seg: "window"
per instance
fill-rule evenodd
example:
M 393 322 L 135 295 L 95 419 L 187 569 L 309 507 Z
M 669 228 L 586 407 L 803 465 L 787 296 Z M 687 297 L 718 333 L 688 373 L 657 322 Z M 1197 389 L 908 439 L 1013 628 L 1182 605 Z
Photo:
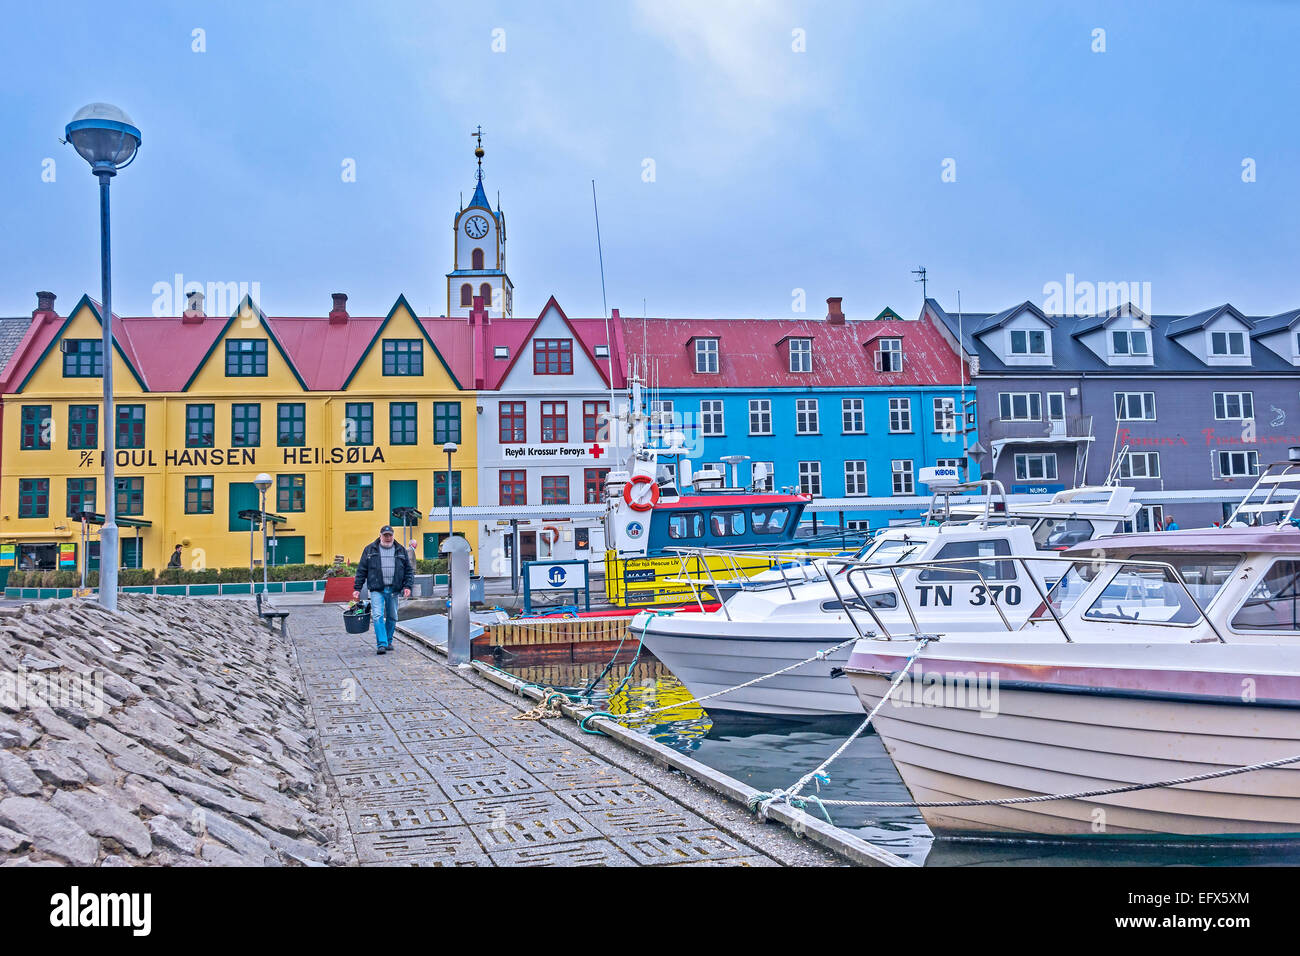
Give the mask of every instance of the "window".
M 1045 518 L 1033 529 L 1033 539 L 1038 549 L 1063 550 L 1068 547 L 1090 540 L 1095 534 L 1094 524 L 1086 519 L 1064 518 Z
M 48 450 L 50 446 L 50 439 L 52 427 L 51 405 L 23 405 L 21 411 L 20 448 L 27 450 Z
M 798 463 L 799 487 L 800 493 L 819 497 L 822 493 L 821 480 L 821 463 L 816 461 L 802 461 Z
M 1115 393 L 1116 421 L 1151 420 L 1156 420 L 1154 392 L 1136 392 L 1134 393 Z
M 1120 462 L 1119 475 L 1120 479 L 1147 478 L 1160 478 L 1160 464 L 1158 452 L 1135 452 L 1129 451 Z
M 569 476 L 542 476 L 541 480 L 542 500 L 542 505 L 555 505 L 566 504 L 570 503 L 569 490 Z
M 499 407 L 499 442 L 503 444 L 508 443 L 518 443 L 526 441 L 526 402 L 500 402 Z
M 764 470 L 764 475 L 757 490 L 770 492 L 775 491 L 774 470 L 774 462 L 751 462 L 751 483 L 755 482 L 753 476 Z M 763 466 L 762 470 L 758 466 Z
M 345 408 L 344 435 L 346 445 L 373 445 L 373 403 L 346 403 Z
M 1012 330 L 1011 335 L 1011 354 L 1016 355 L 1046 355 L 1046 335 L 1044 330 Z
M 1293 560 L 1280 560 L 1275 562 L 1253 590 L 1231 621 L 1231 626 L 1236 629 L 1256 629 L 1278 631 L 1300 631 L 1300 562 Z
M 1258 451 L 1243 451 L 1241 452 L 1219 452 L 1218 457 L 1220 477 L 1252 477 L 1258 475 Z
M 103 343 L 101 339 L 64 339 L 61 344 L 63 352 L 63 373 L 65 377 L 103 377 Z
M 604 495 L 604 485 L 609 472 L 607 468 L 584 469 L 584 499 L 586 504 L 596 504 L 602 502 Z
M 749 435 L 772 435 L 771 400 L 749 400 Z
M 568 440 L 567 402 L 541 402 L 541 441 L 545 443 L 562 443 Z
M 892 491 L 893 495 L 913 495 L 915 490 L 914 477 L 914 464 L 912 460 L 891 460 Z
M 225 343 L 226 367 L 226 375 L 238 377 L 251 376 L 264 376 L 268 375 L 267 360 L 267 339 L 227 339 Z
M 145 406 L 141 404 L 115 405 L 116 429 L 115 447 L 126 449 L 139 449 L 145 446 Z
M 751 524 L 753 532 L 760 535 L 771 534 L 778 534 L 784 531 L 790 516 L 790 508 L 783 506 L 768 508 L 754 508 L 751 513 Z
M 1111 337 L 1112 354 L 1119 356 L 1145 356 L 1149 354 L 1147 332 L 1142 330 L 1129 330 L 1127 331 L 1112 331 Z
M 534 373 L 540 375 L 572 374 L 572 339 L 540 339 L 534 341 Z
M 98 421 L 99 407 L 95 405 L 70 405 L 68 425 L 68 449 L 94 449 L 98 447 Z
M 285 513 L 305 511 L 305 474 L 282 474 L 277 476 L 276 511 Z
M 354 511 L 373 511 L 373 473 L 350 473 L 345 475 L 345 510 Z
M 806 373 L 812 371 L 812 340 L 808 338 L 791 338 L 789 342 L 789 370 L 793 373 Z
M 1214 392 L 1214 400 L 1215 418 L 1219 420 L 1240 420 L 1253 419 L 1253 392 Z
M 468 283 L 463 283 L 460 289 L 460 307 L 472 307 L 473 303 L 473 292 L 472 285 Z
M 1055 392 L 1053 393 L 1047 393 L 1047 415 L 1048 421 L 1055 422 L 1064 422 L 1065 418 L 1065 398 L 1064 393 Z
M 494 307 L 494 299 L 492 287 L 489 283 L 481 283 L 479 293 L 483 301 L 484 308 L 490 308 Z
M 233 447 L 256 447 L 260 445 L 260 404 L 247 404 L 237 403 L 232 405 L 231 443 Z
M 459 402 L 435 402 L 433 406 L 433 413 L 434 429 L 433 440 L 435 444 L 441 445 L 451 442 L 459 444 L 461 440 L 461 407 Z
M 499 504 L 504 505 L 526 505 L 526 472 L 522 470 L 504 470 L 499 473 Z
M 186 404 L 186 447 L 214 447 L 215 416 L 214 404 Z
M 889 403 L 889 432 L 894 433 L 910 432 L 912 429 L 910 399 L 904 398 L 890 398 Z
M 919 581 L 948 581 L 977 585 L 984 581 L 1013 580 L 1017 577 L 1015 562 L 1007 560 L 967 560 L 972 559 L 991 559 L 1001 556 L 1009 556 L 1011 552 L 1009 542 L 1003 538 L 952 542 L 941 547 L 933 561 L 968 559 L 948 568 L 932 568 L 922 571 L 918 576 Z
M 819 411 L 817 399 L 796 399 L 796 434 L 817 434 L 819 430 Z
M 902 340 L 898 338 L 882 338 L 876 356 L 876 370 L 882 372 L 901 372 L 903 368 Z
M 1044 454 L 1018 454 L 1014 456 L 1015 476 L 1017 480 L 1055 480 L 1057 476 L 1056 453 L 1046 453 Z
M 1084 614 L 1085 619 L 1109 621 L 1136 621 L 1150 625 L 1182 625 L 1195 623 L 1200 617 L 1200 613 L 1182 585 L 1169 569 L 1138 565 L 1128 565 L 1120 568 L 1091 607 Z
M 609 349 L 608 345 L 602 344 L 598 344 L 594 346 L 594 356 L 597 358 L 609 358 Z
M 49 513 L 49 478 L 29 478 L 19 480 L 19 495 L 18 518 L 47 518 Z
M 650 402 L 650 416 L 652 424 L 665 425 L 670 425 L 674 423 L 674 403 L 670 400 L 658 400 Z
M 277 442 L 279 446 L 286 447 L 301 446 L 305 444 L 305 403 L 282 403 L 277 405 Z
M 186 514 L 213 514 L 213 494 L 214 480 L 213 476 L 186 476 L 184 480 L 184 509 Z
M 144 511 L 143 505 L 144 477 L 119 477 L 115 479 L 116 495 L 116 515 L 121 516 L 142 516 Z
M 667 523 L 668 537 L 674 539 L 698 538 L 704 535 L 704 520 L 702 515 L 698 512 L 671 513 Z
M 583 401 L 583 442 L 595 442 L 608 441 L 609 425 L 607 418 L 610 408 L 608 401 Z
M 90 478 L 71 478 L 66 481 L 67 495 L 67 507 L 66 512 L 68 517 L 79 518 L 82 512 L 94 513 L 96 509 L 96 479 Z
M 714 338 L 697 338 L 695 342 L 695 373 L 717 373 L 719 366 L 719 353 L 718 340 Z
M 1230 332 L 1219 331 L 1211 333 L 1211 356 L 1245 356 L 1245 333 L 1240 331 Z
M 743 511 L 715 511 L 710 513 L 710 530 L 712 535 L 716 537 L 738 536 L 745 534 L 745 516 Z
M 1038 421 L 1042 419 L 1040 393 L 999 393 L 999 400 L 1000 418 L 1004 421 Z
M 418 405 L 414 402 L 392 402 L 390 406 L 390 444 L 395 445 L 413 445 L 418 443 Z
M 845 496 L 865 496 L 867 492 L 867 464 L 865 460 L 851 460 L 844 463 L 845 486 Z
M 719 400 L 705 400 L 700 403 L 701 431 L 702 436 L 724 436 L 723 402 Z
M 933 401 L 933 410 L 934 432 L 946 435 L 956 435 L 955 399 L 950 397 L 935 397 Z
M 434 508 L 448 508 L 447 492 L 448 472 L 444 470 L 434 472 Z M 451 472 L 451 491 L 452 497 L 451 506 L 456 507 L 461 506 L 461 472 L 457 470 Z
M 382 345 L 382 374 L 386 376 L 418 376 L 423 374 L 423 342 L 419 339 L 384 339 Z
M 865 434 L 864 404 L 862 399 L 842 399 L 842 430 L 844 434 Z
M 484 270 L 484 251 L 480 248 L 474 248 L 471 253 L 471 270 Z
M 503 360 L 509 360 L 509 348 L 505 346 L 494 346 L 494 359 Z

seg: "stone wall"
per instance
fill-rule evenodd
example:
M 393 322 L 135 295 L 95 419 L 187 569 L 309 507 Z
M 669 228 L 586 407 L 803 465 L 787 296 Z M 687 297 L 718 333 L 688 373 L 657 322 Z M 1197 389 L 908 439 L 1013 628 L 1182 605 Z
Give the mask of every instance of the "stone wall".
M 116 616 L 85 600 L 54 601 L 0 609 L 0 866 L 45 863 L 88 865 L 316 865 L 342 862 L 319 758 L 319 749 L 295 669 L 291 644 L 258 623 L 249 601 L 124 596 Z

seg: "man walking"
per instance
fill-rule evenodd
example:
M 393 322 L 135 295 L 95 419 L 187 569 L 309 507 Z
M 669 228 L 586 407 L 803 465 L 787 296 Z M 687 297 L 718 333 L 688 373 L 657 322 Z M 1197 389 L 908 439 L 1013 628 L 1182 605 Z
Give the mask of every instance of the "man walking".
M 168 561 L 167 568 L 172 569 L 178 569 L 181 567 L 182 555 L 182 545 L 177 544 L 173 552 Z
M 368 586 L 371 598 L 371 612 L 374 623 L 377 645 L 377 654 L 382 655 L 393 648 L 393 641 L 398 620 L 397 591 L 401 591 L 403 597 L 409 597 L 414 583 L 414 569 L 407 550 L 395 542 L 393 528 L 389 525 L 383 525 L 378 538 L 363 550 L 354 580 L 353 600 L 359 600 L 362 587 Z

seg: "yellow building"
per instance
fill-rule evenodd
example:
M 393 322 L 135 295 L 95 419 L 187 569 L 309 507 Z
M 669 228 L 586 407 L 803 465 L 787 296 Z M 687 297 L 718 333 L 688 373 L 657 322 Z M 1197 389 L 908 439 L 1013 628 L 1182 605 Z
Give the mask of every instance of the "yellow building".
M 476 505 L 476 393 L 462 384 L 473 384 L 472 327 L 464 318 L 419 318 L 402 296 L 384 317 L 351 317 L 341 293 L 327 316 L 267 318 L 247 296 L 229 319 L 204 315 L 201 293 L 192 295 L 184 315 L 173 317 L 114 317 L 114 369 L 116 494 L 124 567 L 163 568 L 179 543 L 184 567 L 247 567 L 250 555 L 249 523 L 237 513 L 259 507 L 253 478 L 262 471 L 274 477 L 265 508 L 286 519 L 275 526 L 274 564 L 329 563 L 339 554 L 353 561 L 385 522 L 402 530 L 391 509 L 412 506 L 423 514 L 411 533 L 419 557 L 433 557 L 447 527 L 448 441 L 459 446 L 451 458 L 451 505 Z M 97 303 L 84 296 L 66 318 L 58 316 L 48 295 L 0 380 L 4 408 L 0 470 L 0 567 L 80 567 L 83 513 L 103 511 L 102 316 Z M 474 521 L 455 524 L 476 549 Z M 91 524 L 90 567 L 97 566 L 97 545 Z

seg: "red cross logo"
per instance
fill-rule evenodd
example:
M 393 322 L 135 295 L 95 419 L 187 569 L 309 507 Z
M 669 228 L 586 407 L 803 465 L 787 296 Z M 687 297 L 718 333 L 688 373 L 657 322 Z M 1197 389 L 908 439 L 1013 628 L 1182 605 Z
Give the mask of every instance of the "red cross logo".
M 604 449 L 598 443 L 594 443 L 588 450 L 593 457 L 599 457 L 604 453 Z

